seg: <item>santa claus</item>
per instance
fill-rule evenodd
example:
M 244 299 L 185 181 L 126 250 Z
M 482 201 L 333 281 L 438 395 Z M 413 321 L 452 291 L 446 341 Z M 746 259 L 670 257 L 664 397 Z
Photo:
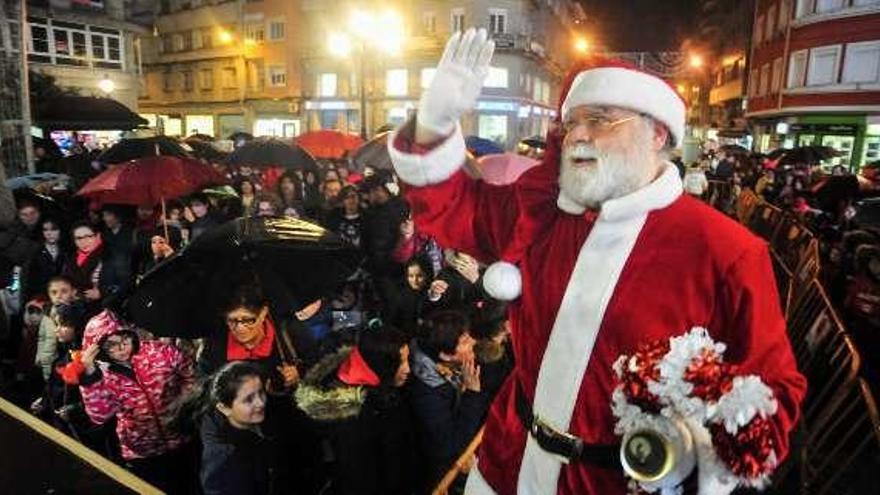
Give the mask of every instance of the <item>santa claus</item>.
M 797 419 L 806 384 L 796 368 L 776 294 L 776 289 L 766 244 L 733 221 L 683 192 L 681 179 L 665 155 L 681 143 L 685 130 L 685 103 L 665 81 L 623 63 L 593 62 L 574 69 L 564 84 L 557 125 L 548 133 L 545 160 L 509 186 L 494 186 L 468 177 L 462 170 L 466 150 L 458 118 L 475 107 L 495 47 L 483 29 L 452 35 L 429 88 L 422 94 L 417 117 L 395 131 L 388 145 L 396 171 L 404 182 L 416 224 L 440 242 L 492 263 L 484 275 L 484 286 L 494 297 L 515 301 L 509 310 L 517 365 L 491 407 L 476 465 L 468 477 L 467 494 L 619 494 L 635 488 L 670 491 L 695 485 L 704 494 L 728 493 L 738 485 L 761 486 L 788 451 L 788 433 Z M 682 455 L 662 479 L 627 480 L 621 465 L 620 443 L 636 428 L 661 431 L 674 450 L 696 452 L 689 463 Z

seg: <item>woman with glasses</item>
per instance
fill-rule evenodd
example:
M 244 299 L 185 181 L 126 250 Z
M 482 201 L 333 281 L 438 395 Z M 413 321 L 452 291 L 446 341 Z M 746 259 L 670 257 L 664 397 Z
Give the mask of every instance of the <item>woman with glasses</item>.
M 293 406 L 293 395 L 303 373 L 314 362 L 313 357 L 315 348 L 306 325 L 292 314 L 286 319 L 270 312 L 270 301 L 264 295 L 260 286 L 249 279 L 236 285 L 220 314 L 226 328 L 207 338 L 197 366 L 200 376 L 209 376 L 227 363 L 234 361 L 247 361 L 259 367 L 266 378 L 267 401 L 266 415 L 278 419 L 274 427 L 267 427 L 269 435 L 277 438 L 279 447 L 291 460 L 278 467 L 280 486 L 303 486 L 302 493 L 312 493 L 320 481 L 318 474 L 321 456 L 318 450 L 319 440 L 305 416 Z
M 77 290 L 87 302 L 91 314 L 97 313 L 100 309 L 100 301 L 109 296 L 116 293 L 128 284 L 127 275 L 116 268 L 114 263 L 107 263 L 107 254 L 101 234 L 96 229 L 92 224 L 86 221 L 80 221 L 73 224 L 71 228 L 71 233 L 76 250 L 67 260 L 62 271 L 63 275 L 72 280 Z
M 121 449 L 121 455 L 127 467 L 138 476 L 169 493 L 190 493 L 195 481 L 194 475 L 196 454 L 187 437 L 168 428 L 167 424 L 173 416 L 173 401 L 193 388 L 195 378 L 193 364 L 190 358 L 174 346 L 155 340 L 140 340 L 135 332 L 121 322 L 115 314 L 107 310 L 90 319 L 85 329 L 81 359 L 85 371 L 80 380 L 80 388 L 85 410 L 92 422 L 103 425 L 115 417 L 117 421 L 116 431 Z

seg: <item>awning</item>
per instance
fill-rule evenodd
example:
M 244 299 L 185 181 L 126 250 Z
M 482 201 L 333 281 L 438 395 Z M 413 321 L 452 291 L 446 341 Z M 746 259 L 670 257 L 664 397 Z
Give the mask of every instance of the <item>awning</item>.
M 114 99 L 108 98 L 77 96 L 62 96 L 39 104 L 35 110 L 34 126 L 47 130 L 127 130 L 147 125 L 148 121 L 137 115 L 121 103 Z

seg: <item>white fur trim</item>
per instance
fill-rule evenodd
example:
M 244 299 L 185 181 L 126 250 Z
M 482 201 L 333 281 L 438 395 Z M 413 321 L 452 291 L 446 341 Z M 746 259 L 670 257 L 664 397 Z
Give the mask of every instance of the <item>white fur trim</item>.
M 725 344 L 715 342 L 708 334 L 707 329 L 700 327 L 695 327 L 685 334 L 670 339 L 670 349 L 658 365 L 661 378 L 659 382 L 653 382 L 649 384 L 649 391 L 662 399 L 665 405 L 672 407 L 680 414 L 690 417 L 698 418 L 702 421 L 706 419 L 713 405 L 707 405 L 701 398 L 691 396 L 693 385 L 683 379 L 685 371 L 692 362 L 696 358 L 705 350 L 711 350 L 720 356 L 725 351 Z
M 435 148 L 424 154 L 415 154 L 403 152 L 395 147 L 394 143 L 400 131 L 404 126 L 393 131 L 387 142 L 388 151 L 396 173 L 406 183 L 415 186 L 424 186 L 440 183 L 448 179 L 464 165 L 466 156 L 466 147 L 460 125 L 456 123 L 454 132 Z
M 563 119 L 573 107 L 584 105 L 609 106 L 622 108 L 646 114 L 665 124 L 675 139 L 676 145 L 680 146 L 684 137 L 686 110 L 685 103 L 671 86 L 660 78 L 638 70 L 616 67 L 600 67 L 580 72 L 575 78 L 561 108 Z
M 758 376 L 750 375 L 746 376 L 738 376 L 733 379 L 732 389 L 719 399 L 710 421 L 714 423 L 720 423 L 724 425 L 726 431 L 732 435 L 736 434 L 740 428 L 746 425 L 758 414 L 763 418 L 776 413 L 778 406 L 772 391 Z
M 537 381 L 533 409 L 538 416 L 558 430 L 567 432 L 583 377 L 609 301 L 614 292 L 620 275 L 647 217 L 647 210 L 626 220 L 607 222 L 599 219 L 582 247 L 564 295 L 545 351 Z M 555 494 L 561 463 L 559 458 L 542 450 L 529 435 L 523 458 L 518 481 L 518 493 Z
M 483 276 L 483 286 L 489 295 L 496 299 L 503 301 L 511 301 L 520 296 L 522 285 L 521 273 L 517 266 L 507 262 L 501 261 L 490 264 Z
M 467 478 L 464 491 L 465 495 L 496 495 L 496 493 L 483 477 L 479 470 L 478 458 L 476 458 Z

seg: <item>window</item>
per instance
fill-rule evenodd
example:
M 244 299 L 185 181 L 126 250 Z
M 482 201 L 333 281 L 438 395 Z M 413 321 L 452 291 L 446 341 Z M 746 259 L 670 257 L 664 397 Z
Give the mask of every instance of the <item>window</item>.
M 779 29 L 784 30 L 788 25 L 791 14 L 791 5 L 792 0 L 782 0 L 779 11 Z
M 508 69 L 501 67 L 490 67 L 489 70 L 488 75 L 484 83 L 484 87 L 489 88 L 508 88 Z
M 812 86 L 833 84 L 837 82 L 837 76 L 839 68 L 840 45 L 833 45 L 824 47 L 816 48 L 811 49 L 807 77 L 807 85 Z
M 506 143 L 507 139 L 508 116 L 504 115 L 492 115 L 480 114 L 478 121 L 478 133 L 479 137 L 491 140 L 500 143 Z
M 762 15 L 758 17 L 754 27 L 754 40 L 756 44 L 760 44 L 763 40 L 764 16 Z
M 200 88 L 203 90 L 209 90 L 213 89 L 213 69 L 202 69 L 200 72 Z
M 318 96 L 325 97 L 331 97 L 336 96 L 337 86 L 337 75 L 334 73 L 327 73 L 323 74 L 320 74 L 318 80 Z
M 535 76 L 533 80 L 532 89 L 532 99 L 537 102 L 540 102 L 542 99 L 542 92 L 541 85 L 542 87 L 542 82 L 539 77 Z
M 771 93 L 778 93 L 781 88 L 783 68 L 784 69 L 783 59 L 780 57 L 774 60 L 772 68 Z
M 172 52 L 178 52 L 184 50 L 184 39 L 183 34 L 179 33 L 172 34 Z
M 223 89 L 235 89 L 238 85 L 237 76 L 237 72 L 235 67 L 227 67 L 222 69 L 222 77 L 221 81 Z
M 163 73 L 163 90 L 166 92 L 170 92 L 174 90 L 173 74 L 169 71 Z
M 789 60 L 787 87 L 790 88 L 803 87 L 806 73 L 807 57 L 807 50 L 801 50 L 791 54 Z
M 270 66 L 268 71 L 269 75 L 269 80 L 270 86 L 279 87 L 286 86 L 287 82 L 286 77 L 286 66 Z
M 767 11 L 765 33 L 765 38 L 769 40 L 775 37 L 776 21 L 776 5 L 772 5 Z
M 194 30 L 190 33 L 191 35 L 191 43 L 192 49 L 197 50 L 203 48 L 203 38 L 201 30 Z
M 202 44 L 204 48 L 212 48 L 213 44 L 212 29 L 208 28 L 201 31 L 202 39 Z
M 433 12 L 425 12 L 422 16 L 422 26 L 425 34 L 434 34 L 436 31 L 436 14 Z
M 856 83 L 875 82 L 880 80 L 880 41 L 870 41 L 866 42 L 852 43 L 847 45 L 843 71 L 843 82 L 848 83 Z
M 405 96 L 408 92 L 408 71 L 405 69 L 391 69 L 386 72 L 386 96 Z
M 546 105 L 550 104 L 550 81 L 542 81 L 541 96 L 541 101 Z
M 764 64 L 760 70 L 760 74 L 759 91 L 758 96 L 763 96 L 768 94 L 768 89 L 770 81 L 770 64 Z
M 245 25 L 245 39 L 256 42 L 260 42 L 264 41 L 264 23 L 249 23 Z
M 183 86 L 184 91 L 188 91 L 189 92 L 193 90 L 193 72 L 189 71 L 182 72 Z
M 797 0 L 796 11 L 795 17 L 799 18 L 812 13 L 813 11 L 813 4 L 814 0 Z
M 829 12 L 841 9 L 843 7 L 844 1 L 842 0 L 816 0 L 816 13 L 822 13 Z
M 754 69 L 750 71 L 748 86 L 748 96 L 756 96 L 758 92 L 758 69 Z
M 283 20 L 269 22 L 269 39 L 273 41 L 283 40 L 285 36 L 285 21 Z
M 44 54 L 49 55 L 50 53 L 49 47 L 48 28 L 45 26 L 40 26 L 31 24 L 31 42 L 30 49 L 31 53 Z
M 451 21 L 450 23 L 452 32 L 459 31 L 464 31 L 465 27 L 465 14 L 463 8 L 453 8 L 451 14 Z
M 853 0 L 853 5 L 856 6 L 862 6 L 880 3 L 880 0 Z
M 436 72 L 436 68 L 423 68 L 421 71 L 420 80 L 422 89 L 427 89 L 430 85 L 433 78 Z
M 506 33 L 507 24 L 506 21 L 507 13 L 506 9 L 489 9 L 489 34 L 501 34 Z

